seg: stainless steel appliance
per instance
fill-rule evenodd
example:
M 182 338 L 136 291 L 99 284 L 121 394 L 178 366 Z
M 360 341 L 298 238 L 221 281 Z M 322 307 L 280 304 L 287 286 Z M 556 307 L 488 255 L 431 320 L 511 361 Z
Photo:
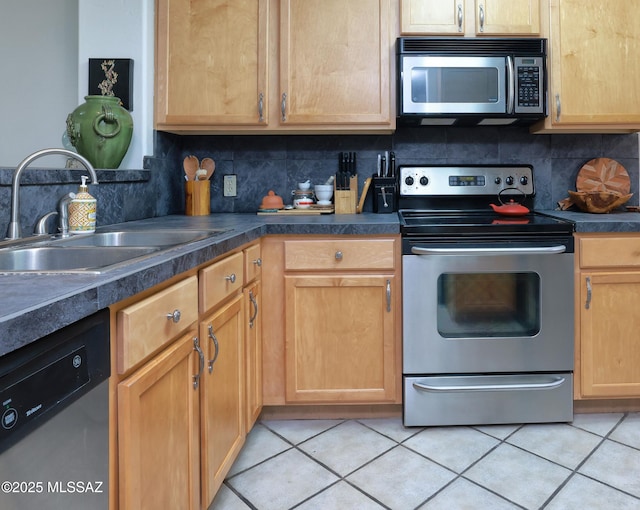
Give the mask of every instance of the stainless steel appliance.
M 573 372 L 573 224 L 533 212 L 520 216 L 500 216 L 488 204 L 515 198 L 531 209 L 534 192 L 532 167 L 528 166 L 427 166 L 408 165 L 399 168 L 399 199 L 403 252 L 403 345 L 404 423 L 409 426 L 571 421 L 573 416 L 572 384 Z
M 399 123 L 421 125 L 477 124 L 488 125 L 530 124 L 545 117 L 547 113 L 546 52 L 546 39 L 518 38 L 488 38 L 404 37 L 397 40 L 398 111 Z
M 110 373 L 109 352 L 109 311 L 105 310 L 0 358 L 0 396 L 2 404 L 0 430 L 0 507 L 4 510 L 41 509 L 64 510 L 108 509 L 108 479 L 109 452 L 108 429 L 108 377 Z

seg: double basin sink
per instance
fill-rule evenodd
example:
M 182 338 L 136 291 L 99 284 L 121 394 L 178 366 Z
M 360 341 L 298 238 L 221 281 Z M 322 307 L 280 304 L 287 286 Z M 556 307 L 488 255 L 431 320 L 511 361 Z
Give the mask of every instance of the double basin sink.
M 0 273 L 32 272 L 41 273 L 101 273 L 140 259 L 178 246 L 223 234 L 229 230 L 223 229 L 174 229 L 156 228 L 147 230 L 127 230 L 98 232 L 91 234 L 82 234 L 64 238 L 50 237 L 43 239 L 39 237 L 13 242 L 0 243 Z

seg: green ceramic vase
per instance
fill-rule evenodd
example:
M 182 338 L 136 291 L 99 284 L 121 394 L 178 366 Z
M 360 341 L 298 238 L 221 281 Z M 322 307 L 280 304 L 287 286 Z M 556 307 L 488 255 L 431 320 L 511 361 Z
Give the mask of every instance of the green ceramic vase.
M 133 130 L 133 121 L 129 112 L 120 105 L 120 101 L 118 97 L 90 95 L 85 97 L 85 102 L 77 107 L 67 118 L 67 136 L 80 155 L 84 156 L 95 168 L 108 169 L 117 169 L 125 156 L 131 141 Z

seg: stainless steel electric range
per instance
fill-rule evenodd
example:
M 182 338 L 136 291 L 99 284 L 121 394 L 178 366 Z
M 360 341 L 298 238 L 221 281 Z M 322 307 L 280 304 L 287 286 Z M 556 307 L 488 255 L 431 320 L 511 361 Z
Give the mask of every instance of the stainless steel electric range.
M 403 345 L 404 425 L 411 426 L 549 422 L 570 422 L 573 417 L 573 224 L 531 211 L 534 193 L 533 168 L 529 166 L 438 166 L 406 165 L 399 168 L 399 206 L 403 251 Z M 503 210 L 511 215 L 497 214 L 489 205 L 510 205 Z

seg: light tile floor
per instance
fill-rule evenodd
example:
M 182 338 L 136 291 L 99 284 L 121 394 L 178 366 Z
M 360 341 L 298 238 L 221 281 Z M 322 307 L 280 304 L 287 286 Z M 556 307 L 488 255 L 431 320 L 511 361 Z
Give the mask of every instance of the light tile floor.
M 486 510 L 531 509 L 566 510 L 640 509 L 640 413 L 619 414 L 577 414 L 571 424 L 544 424 L 456 427 L 404 428 L 400 418 L 348 420 L 304 420 L 264 421 L 257 423 L 209 510 L 334 510 L 426 509 L 433 510 Z

